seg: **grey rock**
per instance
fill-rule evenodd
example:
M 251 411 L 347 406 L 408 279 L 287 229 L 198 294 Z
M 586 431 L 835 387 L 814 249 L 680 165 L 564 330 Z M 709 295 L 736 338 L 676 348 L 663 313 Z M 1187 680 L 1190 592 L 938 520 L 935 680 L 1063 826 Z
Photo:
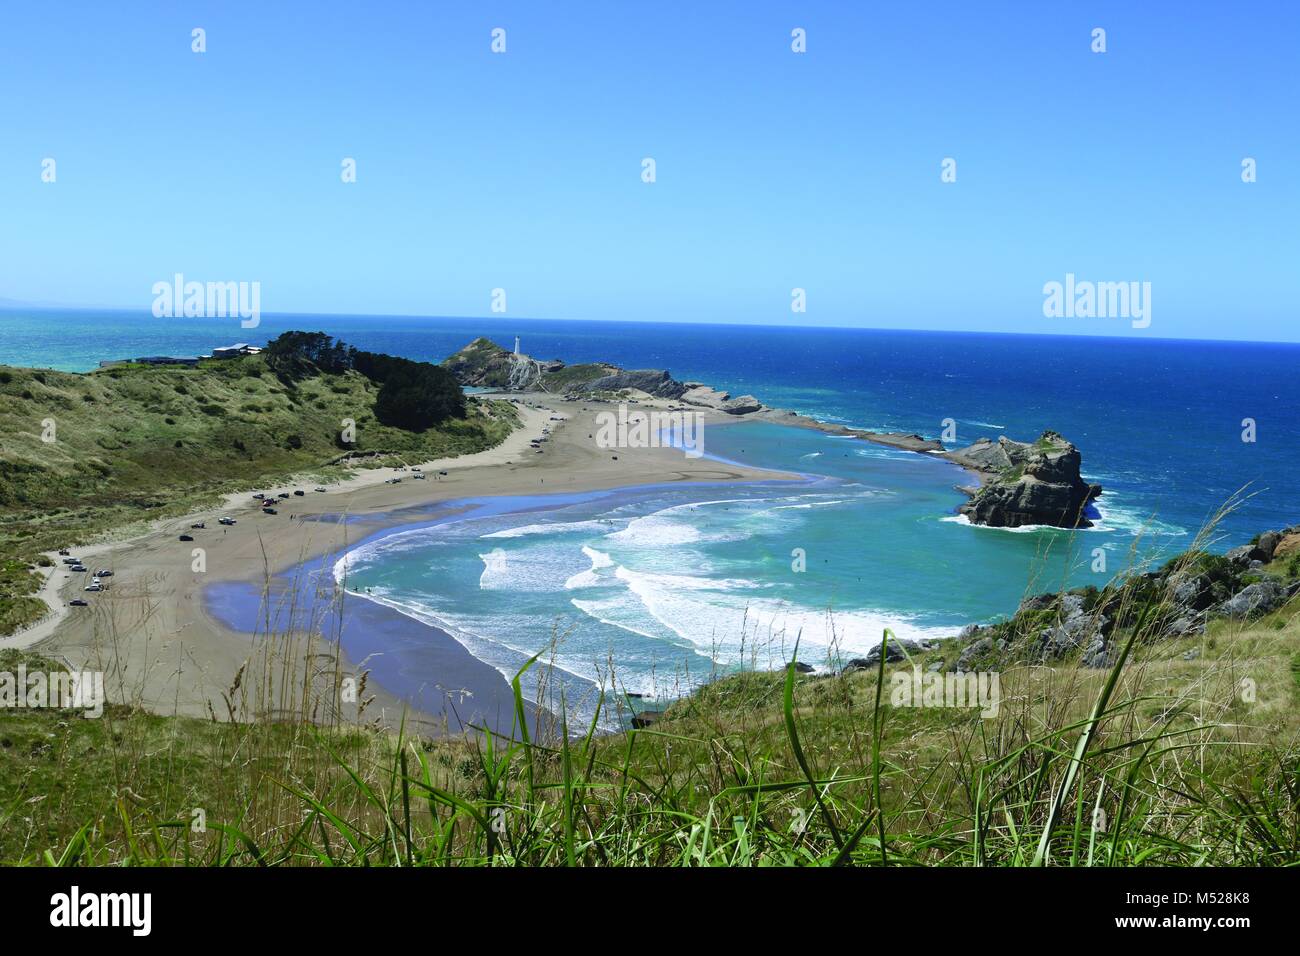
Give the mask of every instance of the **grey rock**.
M 1206 580 L 1201 576 L 1197 575 L 1183 580 L 1176 584 L 1172 590 L 1172 598 L 1174 603 L 1181 607 L 1199 608 L 1201 600 L 1206 588 Z
M 573 386 L 569 391 L 576 395 L 598 392 L 615 392 L 627 389 L 639 390 L 657 397 L 676 399 L 681 397 L 687 390 L 684 384 L 673 379 L 667 370 L 652 370 L 624 370 Z
M 722 410 L 728 414 L 737 415 L 753 413 L 761 410 L 764 406 L 753 395 L 743 395 L 724 402 L 721 406 Z
M 1099 633 L 1094 635 L 1081 657 L 1079 666 L 1091 668 L 1105 668 L 1111 665 L 1108 642 L 1104 636 Z
M 1267 578 L 1249 585 L 1232 597 L 1217 606 L 1214 610 L 1222 616 L 1235 619 L 1243 619 L 1269 612 L 1284 603 L 1287 597 L 1287 590 L 1279 582 L 1272 578 Z
M 985 637 L 975 641 L 964 648 L 959 655 L 953 669 L 957 672 L 967 672 L 974 659 L 988 653 L 993 650 L 993 642 L 991 638 Z
M 1193 613 L 1177 618 L 1163 629 L 1163 636 L 1170 637 L 1178 637 L 1201 634 L 1205 633 L 1206 623 L 1204 615 L 1200 613 Z
M 1242 566 L 1247 566 L 1251 560 L 1254 550 L 1254 546 L 1247 544 L 1232 549 L 1227 552 L 1225 556 L 1228 560 L 1235 564 Z
M 1182 654 L 1182 659 L 1185 661 L 1192 661 L 1196 659 L 1200 656 L 1200 648 L 1193 648 Z
M 895 639 L 889 641 L 885 659 L 888 664 L 905 660 L 909 654 L 913 654 L 924 649 L 919 643 L 908 639 Z M 866 669 L 874 669 L 879 666 L 881 655 L 881 645 L 877 644 L 864 657 L 852 659 L 844 665 L 842 672 Z

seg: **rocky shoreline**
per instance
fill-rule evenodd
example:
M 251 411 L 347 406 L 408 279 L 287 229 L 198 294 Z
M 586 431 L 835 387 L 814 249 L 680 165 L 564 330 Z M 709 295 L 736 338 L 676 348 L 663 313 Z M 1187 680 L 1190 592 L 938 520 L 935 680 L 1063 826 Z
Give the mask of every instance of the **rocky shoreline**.
M 1021 443 L 1002 436 L 995 441 L 983 437 L 966 448 L 948 450 L 942 442 L 911 433 L 873 431 L 819 421 L 791 410 L 768 407 L 752 395 L 734 396 L 699 382 L 679 382 L 665 369 L 626 370 L 603 362 L 569 366 L 559 359 L 538 360 L 519 351 L 511 352 L 484 337 L 473 341 L 442 363 L 463 386 L 497 388 L 516 391 L 536 389 L 592 402 L 638 401 L 641 397 L 667 401 L 671 410 L 705 409 L 745 420 L 758 420 L 815 430 L 826 434 L 859 439 L 895 449 L 945 458 L 967 470 L 978 483 L 955 487 L 971 499 L 958 509 L 972 524 L 1008 528 L 1037 525 L 1071 528 L 1090 527 L 1086 508 L 1102 491 L 1101 485 L 1086 483 L 1080 475 L 1081 455 L 1076 447 L 1054 431 L 1046 431 L 1034 442 Z
M 1259 535 L 1252 543 L 1233 549 L 1223 556 L 1194 550 L 1173 558 L 1159 569 L 1130 577 L 1118 585 L 1101 590 L 1090 586 L 1026 597 L 1010 619 L 990 625 L 969 624 L 953 641 L 960 649 L 946 669 L 960 672 L 994 668 L 1010 662 L 1041 663 L 1064 660 L 1075 654 L 1080 667 L 1105 668 L 1114 663 L 1119 638 L 1137 628 L 1143 640 L 1154 641 L 1206 634 L 1207 625 L 1216 620 L 1251 621 L 1279 609 L 1300 594 L 1300 524 Z

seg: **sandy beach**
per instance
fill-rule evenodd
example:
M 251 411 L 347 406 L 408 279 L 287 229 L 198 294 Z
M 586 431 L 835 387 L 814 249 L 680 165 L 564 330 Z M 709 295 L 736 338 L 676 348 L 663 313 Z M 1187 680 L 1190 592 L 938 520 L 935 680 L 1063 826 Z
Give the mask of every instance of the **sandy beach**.
M 341 659 L 336 645 L 312 636 L 312 622 L 294 620 L 293 634 L 249 633 L 228 628 L 205 607 L 204 592 L 214 585 L 238 583 L 258 589 L 266 606 L 276 601 L 275 575 L 343 553 L 361 539 L 392 527 L 430 521 L 440 504 L 466 497 L 593 491 L 648 484 L 790 479 L 799 477 L 688 456 L 677 448 L 598 448 L 597 414 L 617 406 L 563 400 L 548 394 L 515 394 L 523 425 L 494 449 L 454 459 L 409 464 L 422 470 L 366 469 L 317 493 L 314 485 L 282 484 L 229 495 L 221 507 L 160 522 L 140 536 L 71 550 L 90 570 L 111 569 L 108 591 L 84 593 L 90 574 L 66 572 L 57 553 L 42 594 L 52 613 L 32 628 L 0 641 L 0 647 L 28 648 L 61 659 L 73 668 L 104 671 L 109 701 L 134 704 L 158 713 L 229 719 L 262 719 L 295 716 L 314 693 L 372 669 L 371 662 Z M 356 705 L 340 707 L 342 719 L 378 720 L 392 727 L 404 718 L 427 732 L 481 720 L 507 723 L 512 706 L 507 681 L 446 634 L 363 599 L 348 598 L 352 627 L 362 627 L 370 653 L 381 655 L 386 641 L 419 641 L 422 680 L 439 689 L 443 707 L 427 706 L 420 713 L 368 674 Z M 291 497 L 277 501 L 278 515 L 262 515 L 256 491 L 272 496 L 288 490 Z M 705 424 L 723 425 L 736 419 L 709 411 Z M 68 607 L 75 597 L 88 600 L 88 607 Z M 665 407 L 647 399 L 632 408 Z M 237 521 L 228 526 L 217 523 L 223 515 Z M 540 453 L 531 443 L 545 437 Z

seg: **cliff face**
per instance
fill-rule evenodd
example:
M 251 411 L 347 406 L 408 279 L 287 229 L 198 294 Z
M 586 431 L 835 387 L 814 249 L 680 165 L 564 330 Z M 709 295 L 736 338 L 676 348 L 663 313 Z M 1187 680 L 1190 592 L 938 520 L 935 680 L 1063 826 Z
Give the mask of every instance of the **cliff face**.
M 687 390 L 685 385 L 671 377 L 667 370 L 618 370 L 610 374 L 571 386 L 570 391 L 579 394 L 588 394 L 596 392 L 615 392 L 627 389 L 636 389 L 657 397 L 673 399 L 680 398 Z
M 462 386 L 526 390 L 532 389 L 578 396 L 626 390 L 638 390 L 660 398 L 678 399 L 687 391 L 687 386 L 673 378 L 667 370 L 627 370 L 605 363 L 592 363 L 567 366 L 559 359 L 540 361 L 524 354 L 516 355 L 487 338 L 478 338 L 445 360 L 442 365 L 450 371 Z
M 516 355 L 487 338 L 480 337 L 443 361 L 442 366 L 450 371 L 462 386 L 524 389 L 535 387 L 545 375 L 564 369 L 564 363 L 558 360 L 539 361 L 525 355 Z
M 1101 486 L 1085 482 L 1080 475 L 1081 456 L 1076 447 L 1056 432 L 1046 430 L 1035 443 L 1022 443 L 1003 437 L 994 442 L 984 438 L 968 448 L 946 453 L 943 457 L 985 475 L 985 484 L 972 492 L 971 500 L 958 509 L 974 523 L 996 527 L 1018 527 L 1026 525 L 1048 525 L 1067 528 L 1090 527 L 1092 522 L 1085 515 L 1086 505 L 1103 492 Z

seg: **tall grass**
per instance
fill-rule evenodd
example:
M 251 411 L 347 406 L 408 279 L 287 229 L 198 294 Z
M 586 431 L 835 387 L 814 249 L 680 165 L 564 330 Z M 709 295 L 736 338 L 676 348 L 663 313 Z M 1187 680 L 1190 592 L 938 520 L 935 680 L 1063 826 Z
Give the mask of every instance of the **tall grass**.
M 1186 663 L 1182 644 L 1159 639 L 1160 602 L 1121 614 L 1108 670 L 1011 660 L 1001 673 L 1002 700 L 995 717 L 967 709 L 894 707 L 888 691 L 892 669 L 926 665 L 934 653 L 867 671 L 821 675 L 798 673 L 796 643 L 788 663 L 776 672 L 746 670 L 708 683 L 646 728 L 601 732 L 602 714 L 622 707 L 614 668 L 602 677 L 593 715 L 576 727 L 563 688 L 548 682 L 544 651 L 529 661 L 511 683 L 514 707 L 509 726 L 433 736 L 407 726 L 380 727 L 340 699 L 340 650 L 320 644 L 319 627 L 272 634 L 270 615 L 255 658 L 226 697 L 230 709 L 207 720 L 158 718 L 124 706 L 110 708 L 103 722 L 65 721 L 55 758 L 64 793 L 36 804 L 30 779 L 0 805 L 0 858 L 48 864 L 406 866 L 752 866 L 756 865 L 993 866 L 1289 865 L 1300 859 L 1300 739 L 1296 729 L 1296 623 L 1290 607 L 1255 625 L 1228 625 L 1199 640 L 1200 658 Z M 1238 687 L 1243 673 L 1253 674 L 1260 695 L 1245 702 Z M 524 679 L 537 670 L 535 700 L 526 700 Z

